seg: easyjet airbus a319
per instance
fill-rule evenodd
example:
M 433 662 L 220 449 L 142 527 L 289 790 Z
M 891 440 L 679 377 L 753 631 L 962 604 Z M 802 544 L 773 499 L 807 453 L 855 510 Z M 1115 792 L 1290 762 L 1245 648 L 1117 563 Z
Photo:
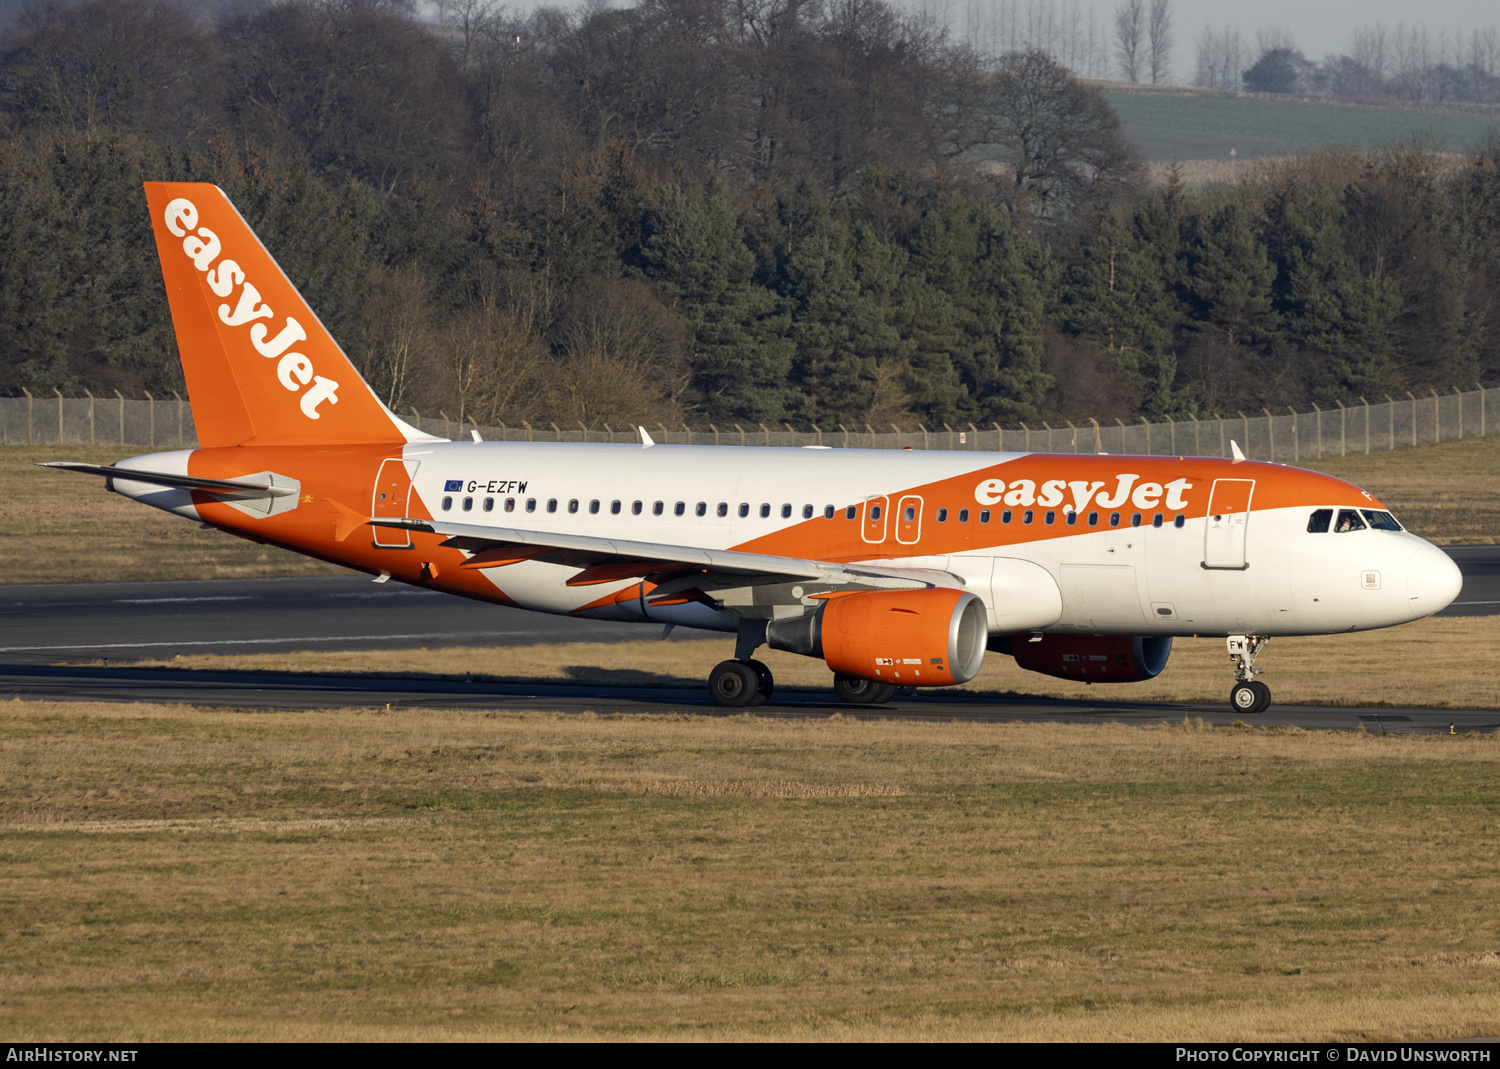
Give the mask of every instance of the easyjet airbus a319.
M 989 650 L 1050 676 L 1100 683 L 1149 679 L 1164 670 L 1175 635 L 1226 636 L 1235 677 L 1229 703 L 1240 712 L 1261 712 L 1271 701 L 1253 660 L 1269 637 L 1364 630 L 1409 622 L 1444 609 L 1461 589 L 1460 572 L 1444 553 L 1407 531 L 1368 492 L 1322 474 L 1267 463 L 1190 457 L 703 447 L 639 444 L 451 442 L 411 428 L 382 404 L 222 192 L 210 184 L 149 183 L 145 186 L 200 448 L 139 456 L 110 466 L 55 465 L 105 476 L 112 491 L 223 530 L 387 578 L 498 604 L 607 620 L 658 622 L 734 635 L 734 655 L 712 670 L 708 690 L 721 707 L 757 705 L 773 695 L 772 674 L 752 656 L 761 644 L 824 660 L 840 699 L 857 704 L 888 702 L 900 688 L 949 686 L 972 680 Z

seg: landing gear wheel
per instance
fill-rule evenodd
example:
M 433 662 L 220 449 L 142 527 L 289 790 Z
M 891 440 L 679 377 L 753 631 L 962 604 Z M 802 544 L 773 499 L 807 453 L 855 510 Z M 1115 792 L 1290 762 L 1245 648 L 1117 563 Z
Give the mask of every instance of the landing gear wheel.
M 1230 702 L 1231 708 L 1236 712 L 1247 714 L 1261 713 L 1270 703 L 1270 691 L 1266 685 L 1257 681 L 1238 682 L 1231 691 Z
M 894 686 L 860 678 L 837 674 L 834 681 L 834 689 L 838 699 L 847 704 L 860 705 L 883 704 L 890 701 L 895 695 L 896 690 Z
M 746 663 L 756 676 L 757 682 L 757 693 L 748 704 L 753 707 L 765 704 L 772 697 L 775 687 L 774 678 L 769 668 L 760 661 L 752 659 Z
M 760 694 L 760 679 L 754 668 L 744 662 L 730 660 L 719 663 L 711 672 L 708 683 L 709 694 L 716 705 L 728 708 L 743 708 L 751 704 Z

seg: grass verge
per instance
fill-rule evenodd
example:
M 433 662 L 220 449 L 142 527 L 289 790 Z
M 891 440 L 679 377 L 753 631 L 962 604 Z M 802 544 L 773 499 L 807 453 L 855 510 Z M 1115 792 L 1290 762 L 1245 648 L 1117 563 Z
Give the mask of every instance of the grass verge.
M 1373 705 L 1442 708 L 1500 708 L 1500 669 L 1491 653 L 1500 643 L 1500 617 L 1431 618 L 1393 629 L 1353 634 L 1273 640 L 1259 661 L 1278 704 Z M 495 666 L 480 680 L 578 682 L 625 686 L 653 685 L 701 688 L 714 664 L 732 655 L 732 642 L 724 639 L 602 644 L 579 643 L 497 648 L 456 647 L 373 651 L 305 651 L 227 655 L 186 655 L 132 662 L 143 667 L 345 673 L 365 675 L 420 674 L 464 677 L 477 663 Z M 1095 700 L 1224 702 L 1233 681 L 1223 639 L 1177 639 L 1166 671 L 1155 681 L 1092 687 L 1023 671 L 1008 656 L 989 654 L 979 675 L 962 690 Z M 773 671 L 779 688 L 831 687 L 831 675 L 821 661 L 762 648 L 757 654 Z
M 1376 736 L 1284 730 L 996 725 L 423 712 L 295 714 L 12 702 L 0 706 L 0 840 L 7 921 L 0 938 L 0 1028 L 35 1040 L 653 1038 L 1156 1040 L 1395 1040 L 1490 1034 L 1500 1006 L 1497 736 Z

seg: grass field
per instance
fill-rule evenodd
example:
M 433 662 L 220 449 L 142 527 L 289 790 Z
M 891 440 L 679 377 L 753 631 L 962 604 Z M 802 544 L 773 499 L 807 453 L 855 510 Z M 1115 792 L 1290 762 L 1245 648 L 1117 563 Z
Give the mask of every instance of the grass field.
M 1462 114 L 1388 107 L 1337 104 L 1324 101 L 1281 99 L 1244 95 L 1231 97 L 1179 88 L 1165 90 L 1108 88 L 1104 94 L 1121 118 L 1125 135 L 1137 143 L 1153 162 L 1226 159 L 1234 148 L 1240 161 L 1287 155 L 1326 145 L 1351 146 L 1366 150 L 1419 137 L 1430 137 L 1437 148 L 1462 153 L 1483 139 L 1500 121 L 1500 111 Z
M 128 447 L 0 447 L 0 577 L 9 582 L 137 580 L 336 574 L 340 569 L 270 547 L 243 541 L 105 492 L 99 479 L 37 467 L 36 461 L 57 459 L 106 464 L 138 452 Z M 1439 543 L 1500 543 L 1500 435 L 1483 438 L 1305 464 L 1350 480 L 1376 494 L 1414 532 Z
M 1500 616 L 1427 619 L 1393 629 L 1365 633 L 1273 640 L 1258 662 L 1278 704 L 1299 704 L 1500 709 L 1500 666 L 1490 654 L 1500 643 Z M 448 676 L 461 679 L 477 664 L 495 664 L 495 673 L 475 678 L 520 682 L 577 682 L 618 686 L 662 686 L 701 689 L 713 665 L 732 655 L 732 640 L 724 638 L 605 644 L 553 644 L 495 649 L 453 647 L 375 651 L 327 651 L 175 656 L 138 662 L 141 666 L 209 670 L 253 670 L 373 675 Z M 1024 671 L 1008 656 L 989 654 L 979 674 L 961 691 L 1108 701 L 1224 702 L 1233 681 L 1223 639 L 1176 639 L 1167 670 L 1153 681 L 1094 687 Z M 755 654 L 772 669 L 780 689 L 830 688 L 832 675 L 821 661 L 763 648 Z
M 1081 727 L 526 715 L 212 712 L 184 708 L 11 703 L 0 705 L 0 843 L 6 923 L 0 937 L 0 1031 L 34 1040 L 609 1038 L 1312 1040 L 1420 1039 L 1492 1034 L 1500 1012 L 1497 736 L 1385 736 L 1246 729 Z

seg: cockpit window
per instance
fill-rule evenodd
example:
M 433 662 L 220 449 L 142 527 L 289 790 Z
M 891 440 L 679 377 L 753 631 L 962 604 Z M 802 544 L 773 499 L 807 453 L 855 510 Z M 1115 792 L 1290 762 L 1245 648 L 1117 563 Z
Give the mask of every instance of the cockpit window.
M 1307 527 L 1307 533 L 1328 533 L 1333 513 L 1333 509 L 1317 509 L 1311 515 Z
M 1366 509 L 1361 511 L 1373 529 L 1379 530 L 1396 531 L 1402 530 L 1401 526 L 1390 513 L 1383 511 Z
M 1353 531 L 1364 530 L 1366 526 L 1357 509 L 1340 509 L 1335 529 L 1337 533 L 1345 533 Z

